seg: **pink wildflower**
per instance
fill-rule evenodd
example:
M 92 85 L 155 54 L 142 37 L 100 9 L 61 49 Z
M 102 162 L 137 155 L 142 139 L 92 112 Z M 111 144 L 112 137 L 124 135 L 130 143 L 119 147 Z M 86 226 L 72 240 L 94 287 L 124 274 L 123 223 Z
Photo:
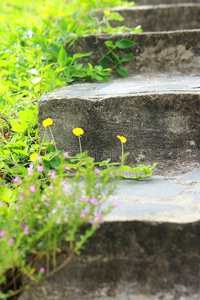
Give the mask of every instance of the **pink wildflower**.
M 109 174 L 110 178 L 115 178 L 115 177 L 111 171 Z
M 97 168 L 94 169 L 94 170 L 98 176 L 100 174 L 100 170 Z
M 49 206 L 50 202 L 50 199 L 49 199 L 45 201 L 44 204 L 44 205 Z
M 70 168 L 69 166 L 65 166 L 64 168 L 67 172 L 68 170 L 69 172 Z
M 8 184 L 6 183 L 4 183 L 4 187 L 8 187 Z
M 12 237 L 9 239 L 9 245 L 12 247 L 14 245 L 14 241 Z
M 83 198 L 82 196 L 82 201 L 87 202 L 91 201 L 90 200 L 89 198 L 84 196 Z
M 19 199 L 19 202 L 23 200 L 24 196 L 25 195 L 21 195 Z
M 23 227 L 23 232 L 24 230 L 25 235 L 29 235 L 30 234 L 29 229 L 29 227 Z
M 64 190 L 68 189 L 68 184 L 64 181 L 62 181 L 62 185 Z
M 39 172 L 43 172 L 44 170 L 44 169 L 42 165 L 38 165 L 37 168 L 37 169 Z
M 58 177 L 55 175 L 55 171 L 54 169 L 51 173 L 51 179 L 56 179 Z
M 68 157 L 69 156 L 68 152 L 64 152 L 63 155 L 64 157 Z
M 17 175 L 13 180 L 13 183 L 17 183 L 21 184 L 22 182 L 21 178 Z
M 98 200 L 96 198 L 92 198 L 90 201 L 90 203 L 94 204 L 95 205 L 99 204 L 98 203 Z
M 30 185 L 32 186 L 29 186 L 30 191 L 34 193 L 35 193 L 36 189 L 36 186 L 34 185 Z
M 95 225 L 97 223 L 94 221 L 95 220 L 91 221 L 90 222 L 91 225 Z
M 42 156 L 40 155 L 38 156 L 37 157 L 37 161 L 40 162 L 41 162 L 42 158 Z
M 4 237 L 6 233 L 6 229 L 5 231 L 4 229 L 0 231 L 0 237 Z
M 95 220 L 100 221 L 98 222 L 103 222 L 103 219 L 101 215 L 99 214 L 98 213 L 95 217 Z
M 83 209 L 81 213 L 81 217 L 84 218 L 86 218 L 86 215 L 90 212 L 87 210 Z
M 41 267 L 40 270 L 41 273 L 44 273 L 45 272 L 45 268 L 43 267 Z
M 28 176 L 32 175 L 33 171 L 33 165 L 31 165 L 27 168 L 28 172 Z
M 3 206 L 3 201 L 0 201 L 0 207 Z
M 119 208 L 119 206 L 120 206 L 118 202 L 114 202 L 114 206 L 115 208 Z

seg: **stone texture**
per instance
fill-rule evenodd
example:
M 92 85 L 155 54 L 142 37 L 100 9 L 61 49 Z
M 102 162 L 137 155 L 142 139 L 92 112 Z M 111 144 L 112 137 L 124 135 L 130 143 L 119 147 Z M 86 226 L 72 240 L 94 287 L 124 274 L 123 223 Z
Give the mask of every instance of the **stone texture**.
M 109 10 L 112 12 L 117 12 L 124 17 L 124 21 L 110 21 L 111 26 L 115 27 L 124 25 L 128 27 L 133 28 L 140 24 L 144 32 L 159 31 L 181 30 L 186 29 L 195 29 L 200 28 L 200 4 L 190 4 L 175 4 L 169 5 L 163 4 L 161 5 L 135 6 L 127 8 L 122 7 L 120 8 L 110 8 Z M 96 14 L 99 19 L 102 19 L 103 14 L 103 10 L 98 9 L 100 10 L 96 10 Z
M 96 64 L 103 55 L 109 51 L 105 45 L 105 41 L 110 40 L 115 43 L 117 40 L 128 39 L 137 42 L 133 47 L 125 50 L 118 49 L 115 53 L 121 57 L 127 54 L 133 54 L 134 56 L 132 60 L 123 64 L 124 67 L 130 74 L 147 73 L 151 74 L 158 73 L 183 74 L 196 75 L 200 74 L 200 29 L 195 30 L 167 32 L 144 33 L 136 34 L 132 33 L 126 34 L 104 35 L 85 35 L 79 38 L 70 48 L 71 53 L 84 53 L 93 52 L 91 56 L 80 59 L 81 62 L 86 63 L 90 62 L 91 63 Z
M 22 294 L 19 300 L 38 300 L 42 299 L 55 300 L 68 299 L 73 300 L 92 299 L 105 300 L 116 299 L 120 300 L 127 299 L 172 299 L 174 300 L 181 299 L 195 300 L 200 293 L 199 279 L 200 273 L 200 259 L 199 255 L 200 249 L 199 236 L 200 226 L 199 222 L 191 224 L 174 224 L 170 223 L 158 224 L 154 222 L 150 223 L 140 222 L 113 222 L 102 225 L 80 256 L 74 258 L 68 266 L 60 271 L 51 278 L 44 282 L 43 289 L 40 287 L 34 287 Z M 63 254 L 58 257 L 58 263 L 62 262 L 66 255 Z
M 173 166 L 178 163 L 199 161 L 199 145 L 200 137 L 199 124 L 200 116 L 198 111 L 200 103 L 198 77 L 188 80 L 180 77 L 177 79 L 172 77 L 169 81 L 162 79 L 147 79 L 140 82 L 135 79 L 117 80 L 113 82 L 107 83 L 82 84 L 65 87 L 49 94 L 43 95 L 39 102 L 39 112 L 38 116 L 39 124 L 39 134 L 41 139 L 44 132 L 42 121 L 47 118 L 52 118 L 54 123 L 52 129 L 58 148 L 69 151 L 73 155 L 79 152 L 79 146 L 77 137 L 73 135 L 72 129 L 76 127 L 82 127 L 85 132 L 82 138 L 82 148 L 89 151 L 89 155 L 95 158 L 96 161 L 100 161 L 109 157 L 114 161 L 120 161 L 121 144 L 116 135 L 124 135 L 127 139 L 125 146 L 125 152 L 131 152 L 127 159 L 127 163 L 134 165 L 139 162 L 144 163 L 151 163 L 156 162 L 163 163 L 165 168 L 168 161 Z M 47 129 L 46 139 L 51 141 L 51 135 Z
M 137 4 L 142 5 L 146 5 L 150 4 L 153 5 L 164 4 L 168 4 L 181 3 L 179 4 L 186 3 L 200 3 L 200 0 L 138 0 L 136 1 L 135 2 L 137 6 Z M 131 1 L 133 0 L 129 0 Z

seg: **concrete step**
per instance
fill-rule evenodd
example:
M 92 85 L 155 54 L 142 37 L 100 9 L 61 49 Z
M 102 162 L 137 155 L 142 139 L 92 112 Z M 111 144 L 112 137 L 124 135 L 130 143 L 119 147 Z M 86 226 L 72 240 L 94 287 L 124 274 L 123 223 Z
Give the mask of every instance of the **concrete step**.
M 137 6 L 137 4 L 142 5 L 151 5 L 168 4 L 176 4 L 181 3 L 179 4 L 186 3 L 200 3 L 200 0 L 138 0 L 136 1 L 135 2 Z M 133 0 L 129 0 L 131 1 Z
M 82 127 L 85 133 L 82 137 L 82 146 L 83 150 L 88 150 L 90 155 L 97 161 L 110 158 L 114 161 L 120 161 L 121 148 L 121 144 L 116 135 L 122 135 L 126 137 L 125 151 L 130 153 L 126 161 L 132 166 L 139 163 L 151 164 L 155 162 L 159 163 L 158 170 L 167 170 L 183 164 L 198 163 L 200 155 L 200 116 L 199 112 L 200 100 L 200 77 L 148 77 L 136 76 L 131 78 L 118 79 L 105 83 L 93 83 L 77 84 L 64 87 L 53 92 L 43 95 L 40 100 L 38 108 L 39 132 L 40 139 L 42 138 L 44 131 L 42 124 L 43 120 L 50 117 L 54 122 L 52 128 L 53 132 L 58 148 L 68 151 L 73 155 L 79 152 L 78 138 L 72 134 L 72 129 L 76 127 Z M 46 137 L 50 142 L 52 138 L 49 132 L 47 131 Z
M 158 176 L 153 177 L 147 180 L 131 181 L 120 181 L 114 194 L 109 199 L 107 204 L 117 200 L 120 205 L 107 218 L 95 234 L 90 240 L 82 254 L 73 258 L 69 265 L 44 282 L 41 286 L 33 287 L 21 295 L 19 300 L 38 300 L 42 299 L 51 300 L 59 299 L 82 300 L 90 299 L 101 300 L 200 300 L 199 278 L 200 274 L 200 245 L 199 241 L 200 223 L 200 168 L 184 175 L 179 174 L 170 179 Z M 64 253 L 57 258 L 57 263 L 62 263 L 66 257 Z
M 192 29 L 200 29 L 200 3 L 192 4 L 185 3 L 187 4 L 154 5 L 142 6 L 136 6 L 124 8 L 125 7 L 117 8 L 108 8 L 112 12 L 117 12 L 124 17 L 124 21 L 110 21 L 111 26 L 115 27 L 124 25 L 131 28 L 141 25 L 142 29 L 146 32 L 179 30 Z M 102 9 L 100 9 L 95 11 L 98 18 L 101 20 L 104 14 Z
M 163 32 L 149 32 L 137 34 L 133 33 L 126 34 L 100 35 L 85 35 L 81 37 L 74 43 L 70 49 L 71 53 L 84 53 L 93 52 L 91 56 L 80 59 L 81 62 L 85 63 L 89 62 L 95 64 L 108 52 L 105 42 L 109 40 L 114 43 L 119 40 L 124 39 L 128 39 L 137 42 L 133 47 L 125 50 L 118 49 L 115 53 L 121 58 L 127 54 L 133 54 L 134 56 L 132 60 L 121 65 L 131 74 L 143 74 L 147 73 L 151 74 L 155 73 L 169 73 L 173 75 L 181 74 L 186 75 L 200 75 L 200 29 L 195 29 L 193 30 L 183 30 Z

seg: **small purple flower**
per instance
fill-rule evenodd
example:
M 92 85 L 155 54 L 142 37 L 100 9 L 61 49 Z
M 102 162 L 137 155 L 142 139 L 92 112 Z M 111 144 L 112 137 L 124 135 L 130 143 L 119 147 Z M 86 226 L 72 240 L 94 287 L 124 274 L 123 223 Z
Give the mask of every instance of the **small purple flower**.
M 36 189 L 36 186 L 34 185 L 30 185 L 32 186 L 29 186 L 30 191 L 34 193 L 35 193 Z
M 109 174 L 110 178 L 115 178 L 115 177 L 111 171 Z
M 30 234 L 29 229 L 29 227 L 23 227 L 23 232 L 24 230 L 25 235 L 29 235 Z
M 97 168 L 94 169 L 94 170 L 98 176 L 100 174 L 100 170 Z
M 29 264 L 31 264 L 33 260 L 32 258 L 29 258 L 28 261 Z
M 90 203 L 94 204 L 95 205 L 99 204 L 98 203 L 98 200 L 96 198 L 92 198 L 90 201 Z
M 40 270 L 41 273 L 44 273 L 45 272 L 45 268 L 43 267 L 41 267 Z
M 119 208 L 119 206 L 120 206 L 118 202 L 114 202 L 114 206 L 115 208 Z
M 68 157 L 69 156 L 68 152 L 64 152 L 63 155 L 64 157 Z
M 4 229 L 0 231 L 0 237 L 4 237 L 6 233 L 6 229 L 5 231 Z
M 89 198 L 84 196 L 83 198 L 82 196 L 82 201 L 87 202 L 91 201 L 90 200 Z
M 3 201 L 0 201 L 0 207 L 4 206 L 3 205 Z
M 19 199 L 19 202 L 23 200 L 24 196 L 25 195 L 21 195 Z
M 69 172 L 70 168 L 69 166 L 65 166 L 64 168 L 67 172 L 68 170 Z
M 68 189 L 68 184 L 64 181 L 61 182 L 64 190 Z
M 99 214 L 98 213 L 95 217 L 95 220 L 100 221 L 98 222 L 103 222 L 103 219 L 101 215 Z
M 43 172 L 44 170 L 44 169 L 42 165 L 38 165 L 37 168 L 37 169 L 39 172 Z
M 51 173 L 51 179 L 56 179 L 58 177 L 55 175 L 55 171 L 54 169 Z
M 86 215 L 90 212 L 87 210 L 83 209 L 81 213 L 81 217 L 84 218 L 86 218 Z
M 12 247 L 14 245 L 14 241 L 12 237 L 9 239 L 9 245 Z
M 42 156 L 40 155 L 37 157 L 37 161 L 40 162 L 41 162 L 42 158 Z
M 91 225 L 95 225 L 96 223 L 97 222 L 93 220 L 91 221 L 90 222 Z
M 6 183 L 4 183 L 4 187 L 8 187 L 8 184 Z
M 50 202 L 50 199 L 49 199 L 45 201 L 44 204 L 45 206 L 49 206 Z
M 13 183 L 17 183 L 21 184 L 22 182 L 21 178 L 17 175 L 13 180 Z
M 27 168 L 28 172 L 28 176 L 32 175 L 33 171 L 33 165 L 31 165 Z

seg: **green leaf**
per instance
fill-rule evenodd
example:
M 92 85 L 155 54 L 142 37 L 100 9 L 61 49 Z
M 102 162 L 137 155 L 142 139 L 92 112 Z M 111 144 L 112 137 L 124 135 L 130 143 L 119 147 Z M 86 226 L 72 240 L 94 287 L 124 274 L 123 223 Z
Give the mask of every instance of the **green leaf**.
M 133 55 L 131 54 L 129 55 L 127 55 L 122 58 L 121 63 L 129 61 L 133 58 Z
M 128 73 L 124 68 L 120 67 L 116 67 L 116 69 L 119 74 L 124 77 L 128 77 L 130 75 Z
M 65 48 L 61 48 L 58 56 L 58 60 L 57 61 L 60 66 L 60 67 L 64 67 L 66 65 L 67 59 L 67 55 L 65 50 L 63 49 Z
M 115 46 L 112 41 L 106 41 L 105 44 L 107 47 L 111 47 L 111 48 Z
M 116 42 L 117 47 L 120 49 L 127 49 L 131 47 L 137 43 L 135 42 L 130 40 L 124 39 L 121 40 Z
M 13 130 L 17 132 L 21 132 L 22 130 L 21 125 L 17 122 L 13 120 L 10 121 L 10 122 Z
M 30 79 L 31 83 L 36 85 L 38 83 L 41 81 L 42 77 L 38 77 L 36 76 L 34 77 L 33 77 Z

